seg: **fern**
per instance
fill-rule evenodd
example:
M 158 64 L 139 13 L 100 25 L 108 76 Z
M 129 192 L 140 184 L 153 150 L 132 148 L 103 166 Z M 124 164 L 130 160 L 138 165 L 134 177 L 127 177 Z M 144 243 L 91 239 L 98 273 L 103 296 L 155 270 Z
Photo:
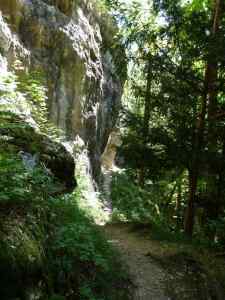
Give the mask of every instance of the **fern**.
M 47 91 L 45 73 L 38 71 L 37 71 L 27 73 L 25 72 L 17 74 L 13 72 L 8 72 L 0 75 L 0 111 L 9 111 L 16 112 L 16 108 L 23 113 L 31 114 L 31 116 L 37 124 L 40 131 L 54 139 L 58 139 L 63 134 L 53 123 L 49 121 L 49 116 L 47 104 L 48 97 L 47 96 Z

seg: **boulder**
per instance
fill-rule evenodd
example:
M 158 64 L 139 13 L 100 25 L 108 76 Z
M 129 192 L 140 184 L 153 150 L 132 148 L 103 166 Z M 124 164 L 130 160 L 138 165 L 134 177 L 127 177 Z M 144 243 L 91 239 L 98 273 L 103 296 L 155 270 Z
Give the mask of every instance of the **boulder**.
M 28 123 L 26 119 L 20 115 L 17 115 L 9 111 L 0 111 L 0 119 L 1 123 L 0 130 L 0 139 L 1 147 L 7 148 L 11 149 L 18 154 L 22 152 L 28 153 L 32 155 L 36 155 L 41 163 L 45 166 L 47 170 L 57 178 L 64 187 L 65 189 L 61 188 L 61 192 L 68 192 L 72 191 L 76 187 L 76 183 L 74 175 L 75 169 L 75 165 L 73 157 L 66 149 L 62 144 L 55 141 L 48 136 L 40 132 L 37 127 L 32 124 L 33 123 Z

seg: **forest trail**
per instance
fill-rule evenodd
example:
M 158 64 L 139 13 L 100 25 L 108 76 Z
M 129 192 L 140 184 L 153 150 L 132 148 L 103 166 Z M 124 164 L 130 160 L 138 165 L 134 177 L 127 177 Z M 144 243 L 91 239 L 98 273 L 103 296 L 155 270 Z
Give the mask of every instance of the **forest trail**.
M 108 224 L 102 227 L 107 239 L 119 252 L 123 263 L 127 266 L 129 275 L 134 287 L 134 291 L 133 300 L 224 300 L 225 296 L 224 292 L 219 283 L 206 272 L 205 267 L 201 264 L 199 260 L 186 252 L 187 245 L 183 246 L 155 240 L 151 238 L 151 230 L 149 226 L 147 227 L 142 225 L 121 223 L 115 224 Z
M 161 267 L 152 259 L 148 255 L 149 249 L 158 247 L 154 242 L 149 239 L 146 239 L 146 237 L 142 237 L 136 232 L 132 230 L 131 226 L 124 224 L 111 224 L 105 226 L 104 230 L 109 241 L 118 249 L 121 256 L 122 261 L 127 265 L 128 269 L 131 279 L 135 286 L 134 300 L 169 300 L 172 298 L 165 296 L 165 282 L 166 274 L 165 270 Z

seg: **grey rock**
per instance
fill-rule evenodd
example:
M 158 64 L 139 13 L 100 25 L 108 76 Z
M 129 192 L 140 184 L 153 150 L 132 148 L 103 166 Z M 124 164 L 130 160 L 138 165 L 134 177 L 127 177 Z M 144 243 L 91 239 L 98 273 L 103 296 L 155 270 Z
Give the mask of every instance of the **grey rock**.
M 51 121 L 65 132 L 66 140 L 71 141 L 78 135 L 83 139 L 88 149 L 94 177 L 98 179 L 101 163 L 100 158 L 107 143 L 108 137 L 116 123 L 124 79 L 116 69 L 115 60 L 123 56 L 121 50 L 112 50 L 113 36 L 117 31 L 110 18 L 96 9 L 95 1 L 49 0 L 13 0 L 11 1 L 1 1 L 0 5 L 4 18 L 10 31 L 6 29 L 7 47 L 11 44 L 14 36 L 17 41 L 17 47 L 10 47 L 10 52 L 4 51 L 9 67 L 12 67 L 18 57 L 23 61 L 23 65 L 28 69 L 41 69 L 46 73 L 48 89 L 48 104 Z
M 5 126 L 0 127 L 0 137 L 11 137 L 7 139 L 7 144 L 14 146 L 18 153 L 23 156 L 23 160 L 25 164 L 29 169 L 34 167 L 36 163 L 36 159 L 37 155 L 40 161 L 46 168 L 50 170 L 53 175 L 63 184 L 64 188 L 62 186 L 61 192 L 70 192 L 75 188 L 76 184 L 74 177 L 75 165 L 73 157 L 66 149 L 62 144 L 52 140 L 51 138 L 43 134 L 30 124 L 21 116 L 14 114 L 10 112 L 7 119 L 8 124 L 17 124 L 17 126 Z

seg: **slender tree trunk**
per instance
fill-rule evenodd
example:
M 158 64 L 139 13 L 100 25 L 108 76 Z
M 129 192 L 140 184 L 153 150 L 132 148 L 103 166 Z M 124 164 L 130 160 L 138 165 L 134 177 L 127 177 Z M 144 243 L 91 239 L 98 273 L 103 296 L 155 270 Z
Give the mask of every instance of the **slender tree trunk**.
M 194 222 L 194 209 L 195 195 L 197 187 L 197 173 L 193 174 L 193 171 L 189 170 L 189 193 L 188 206 L 187 206 L 185 218 L 184 223 L 184 230 L 187 235 L 192 236 L 193 232 Z M 195 168 L 194 172 L 196 172 L 196 170 Z
M 191 166 L 189 170 L 189 195 L 187 207 L 185 216 L 184 225 L 184 229 L 185 233 L 191 237 L 193 233 L 194 223 L 194 217 L 195 215 L 194 206 L 196 194 L 199 171 L 199 159 L 202 149 L 203 149 L 204 139 L 205 122 L 207 106 L 208 84 L 209 79 L 209 75 L 208 64 L 205 72 L 204 89 L 204 93 L 201 99 L 201 109 L 197 123 L 195 128 L 193 140 L 192 155 L 192 161 Z
M 182 182 L 182 177 L 178 179 L 177 188 L 176 206 L 175 208 L 176 214 L 176 225 L 177 229 L 180 229 L 181 221 L 180 223 L 181 209 L 182 194 L 182 190 L 181 186 Z
M 217 92 L 218 70 L 218 58 L 216 54 L 217 53 L 212 53 L 212 49 L 209 54 L 208 63 L 208 87 L 207 85 L 208 93 L 208 122 L 209 120 L 208 129 L 208 130 L 209 151 L 212 151 L 216 150 L 215 129 L 215 121 L 214 117 L 216 113 L 217 109 L 217 98 L 218 90 Z M 222 0 L 215 0 L 214 17 L 212 32 L 211 39 L 211 43 L 210 48 L 215 50 L 215 46 L 217 42 L 217 36 L 219 28 L 219 24 L 221 16 L 222 11 L 221 8 Z
M 216 120 L 214 117 L 217 111 L 217 96 L 218 92 L 217 88 L 218 74 L 218 58 L 216 52 L 210 59 L 211 81 L 209 85 L 209 92 L 208 115 L 209 122 L 208 129 L 208 146 L 209 154 L 213 157 L 217 153 L 218 145 L 218 141 L 216 135 Z M 219 214 L 220 200 L 221 200 L 220 193 L 220 180 L 218 180 L 216 175 L 220 178 L 220 171 L 216 174 L 215 172 L 214 162 L 211 160 L 209 160 L 208 170 L 207 191 L 209 195 L 209 200 L 211 204 L 205 214 L 211 219 L 217 219 Z M 217 0 L 217 6 L 215 12 L 215 18 L 213 28 L 212 43 L 216 44 L 218 39 L 217 36 L 219 28 L 219 24 L 222 13 L 222 0 Z M 207 234 L 214 241 L 216 232 L 217 231 L 213 230 Z
M 144 112 L 143 131 L 143 146 L 145 147 L 148 141 L 149 131 L 150 110 L 151 105 L 150 101 L 151 95 L 152 75 L 152 60 L 151 55 L 149 55 L 147 69 L 146 88 L 144 104 Z M 141 167 L 139 173 L 139 184 L 144 187 L 146 173 L 146 169 L 144 164 L 142 164 L 146 162 L 142 161 L 141 163 Z
M 141 161 L 141 166 L 138 172 L 138 182 L 141 187 L 144 187 L 145 181 L 145 168 L 144 161 Z
M 225 206 L 224 199 L 224 184 L 225 172 L 224 168 L 221 168 L 219 174 L 219 178 L 217 184 L 217 197 L 218 197 L 216 205 L 216 218 L 217 218 L 221 215 L 219 214 L 223 214 Z M 222 155 L 222 160 L 225 161 L 225 141 L 223 142 Z M 219 236 L 217 232 L 215 229 L 214 236 L 214 241 L 219 240 L 220 240 L 220 233 Z
M 212 60 L 214 53 L 211 52 L 213 48 L 213 43 L 215 43 L 215 37 L 219 27 L 220 14 L 221 0 L 214 0 L 213 19 L 213 24 L 211 32 L 211 40 L 209 54 L 206 66 L 204 84 L 204 92 L 201 99 L 201 110 L 197 122 L 194 135 L 193 144 L 193 156 L 190 170 L 189 171 L 189 196 L 187 208 L 185 217 L 184 230 L 187 235 L 192 236 L 193 232 L 194 224 L 194 217 L 195 213 L 194 208 L 199 172 L 199 158 L 203 148 L 204 141 L 205 121 L 207 109 L 207 104 L 209 108 L 214 110 L 214 101 L 216 97 L 216 92 L 217 66 Z
M 146 143 L 148 139 L 149 129 L 150 111 L 150 99 L 151 95 L 152 77 L 152 60 L 151 55 L 148 60 L 147 78 L 147 82 L 145 95 L 144 110 L 144 116 L 143 131 L 143 135 L 145 143 Z

